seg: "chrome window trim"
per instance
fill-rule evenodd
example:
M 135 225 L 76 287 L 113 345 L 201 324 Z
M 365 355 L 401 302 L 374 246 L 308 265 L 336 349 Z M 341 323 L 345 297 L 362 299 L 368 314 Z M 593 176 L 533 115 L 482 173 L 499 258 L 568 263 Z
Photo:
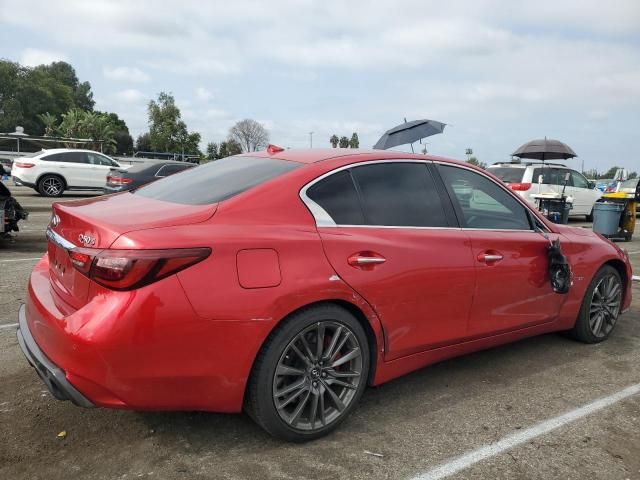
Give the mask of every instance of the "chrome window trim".
M 325 173 L 304 185 L 301 189 L 299 193 L 300 198 L 310 211 L 315 220 L 317 227 L 370 228 L 403 229 L 430 230 L 461 230 L 484 231 L 509 232 L 528 232 L 539 233 L 532 229 L 500 229 L 456 227 L 394 226 L 376 225 L 359 225 L 337 224 L 327 212 L 307 195 L 307 190 L 317 183 L 330 176 L 339 172 L 360 166 L 383 163 L 410 163 L 439 164 L 468 170 L 483 176 L 493 183 L 496 183 L 494 179 L 487 175 L 472 168 L 461 165 L 435 160 L 405 159 L 400 158 L 396 159 L 389 159 L 371 160 L 349 164 L 335 169 Z M 531 211 L 530 207 L 518 198 L 517 200 L 527 211 Z M 498 185 L 512 196 L 514 196 L 513 192 L 503 185 Z M 542 224 L 545 232 L 550 233 L 546 225 Z
M 60 235 L 54 231 L 50 228 L 47 228 L 46 233 L 46 237 L 54 243 L 67 250 L 69 250 L 77 247 L 77 246 Z

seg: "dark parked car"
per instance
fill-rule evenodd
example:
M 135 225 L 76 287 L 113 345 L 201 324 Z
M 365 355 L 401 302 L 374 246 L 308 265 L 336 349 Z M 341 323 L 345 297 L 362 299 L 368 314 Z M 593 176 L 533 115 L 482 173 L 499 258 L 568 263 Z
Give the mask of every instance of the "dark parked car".
M 11 174 L 12 163 L 13 163 L 12 159 L 6 158 L 0 158 L 0 177 L 4 174 L 9 175 Z
M 19 231 L 18 222 L 21 220 L 27 219 L 28 214 L 11 194 L 8 188 L 0 181 L 0 240 L 10 237 L 10 232 L 15 231 Z
M 105 194 L 114 193 L 131 190 L 159 179 L 195 166 L 193 163 L 179 162 L 172 162 L 161 162 L 145 163 L 126 169 L 112 168 L 106 178 L 106 184 L 103 190 Z

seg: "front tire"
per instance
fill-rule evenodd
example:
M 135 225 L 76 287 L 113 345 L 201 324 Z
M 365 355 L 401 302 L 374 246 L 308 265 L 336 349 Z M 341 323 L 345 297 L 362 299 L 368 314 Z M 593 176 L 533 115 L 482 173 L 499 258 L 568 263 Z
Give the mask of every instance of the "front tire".
M 615 268 L 605 265 L 597 272 L 587 289 L 575 326 L 569 333 L 575 339 L 585 343 L 598 343 L 607 339 L 612 332 L 617 322 L 622 302 L 623 283 L 619 273 Z
M 269 335 L 255 362 L 247 389 L 245 409 L 250 416 L 271 435 L 288 441 L 301 442 L 322 437 L 337 428 L 346 418 L 354 408 L 366 387 L 370 361 L 367 337 L 363 327 L 353 315 L 337 305 L 327 304 L 304 309 L 289 317 Z
M 60 177 L 56 175 L 52 175 L 48 174 L 43 176 L 38 183 L 38 191 L 42 196 L 49 197 L 57 197 L 61 196 L 64 191 L 65 187 L 64 180 Z

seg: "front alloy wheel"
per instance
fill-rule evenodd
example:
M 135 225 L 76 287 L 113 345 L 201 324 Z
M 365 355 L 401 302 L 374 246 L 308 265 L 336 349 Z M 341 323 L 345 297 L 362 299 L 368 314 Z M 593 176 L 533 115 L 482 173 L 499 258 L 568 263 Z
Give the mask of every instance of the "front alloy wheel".
M 611 266 L 605 265 L 595 275 L 586 291 L 579 314 L 573 329 L 568 333 L 574 338 L 585 343 L 598 343 L 608 338 L 616 325 L 622 304 L 623 282 L 619 272 Z
M 610 273 L 601 278 L 596 285 L 593 291 L 589 311 L 589 326 L 593 335 L 598 338 L 606 338 L 614 328 L 619 313 L 622 296 L 622 288 L 620 280 L 618 276 Z
M 286 440 L 299 442 L 319 438 L 336 428 L 348 415 L 355 406 L 366 387 L 370 362 L 368 341 L 363 326 L 351 313 L 335 304 L 321 304 L 299 311 L 283 321 L 268 337 L 255 362 L 248 385 L 245 400 L 245 410 L 256 422 L 273 435 Z

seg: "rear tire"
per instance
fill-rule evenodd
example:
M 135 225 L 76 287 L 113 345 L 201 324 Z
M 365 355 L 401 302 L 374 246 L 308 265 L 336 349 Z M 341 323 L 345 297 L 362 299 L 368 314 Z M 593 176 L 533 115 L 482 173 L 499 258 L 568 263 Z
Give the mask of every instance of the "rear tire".
M 602 342 L 608 338 L 616 325 L 622 303 L 623 282 L 616 268 L 606 265 L 597 272 L 586 291 L 579 314 L 573 329 L 568 333 L 574 339 L 589 344 Z
M 347 417 L 354 408 L 366 387 L 370 361 L 367 337 L 363 327 L 351 313 L 333 303 L 306 308 L 289 317 L 270 334 L 258 355 L 249 380 L 245 402 L 245 411 L 264 429 L 273 436 L 292 442 L 302 442 L 322 437 L 337 428 Z
M 594 217 L 593 216 L 593 209 L 592 209 L 590 214 L 586 215 L 585 218 L 587 222 L 593 222 Z
M 65 187 L 65 182 L 60 176 L 51 174 L 47 174 L 40 178 L 39 182 L 38 180 L 37 190 L 42 196 L 49 197 L 57 197 L 61 196 L 64 191 Z

